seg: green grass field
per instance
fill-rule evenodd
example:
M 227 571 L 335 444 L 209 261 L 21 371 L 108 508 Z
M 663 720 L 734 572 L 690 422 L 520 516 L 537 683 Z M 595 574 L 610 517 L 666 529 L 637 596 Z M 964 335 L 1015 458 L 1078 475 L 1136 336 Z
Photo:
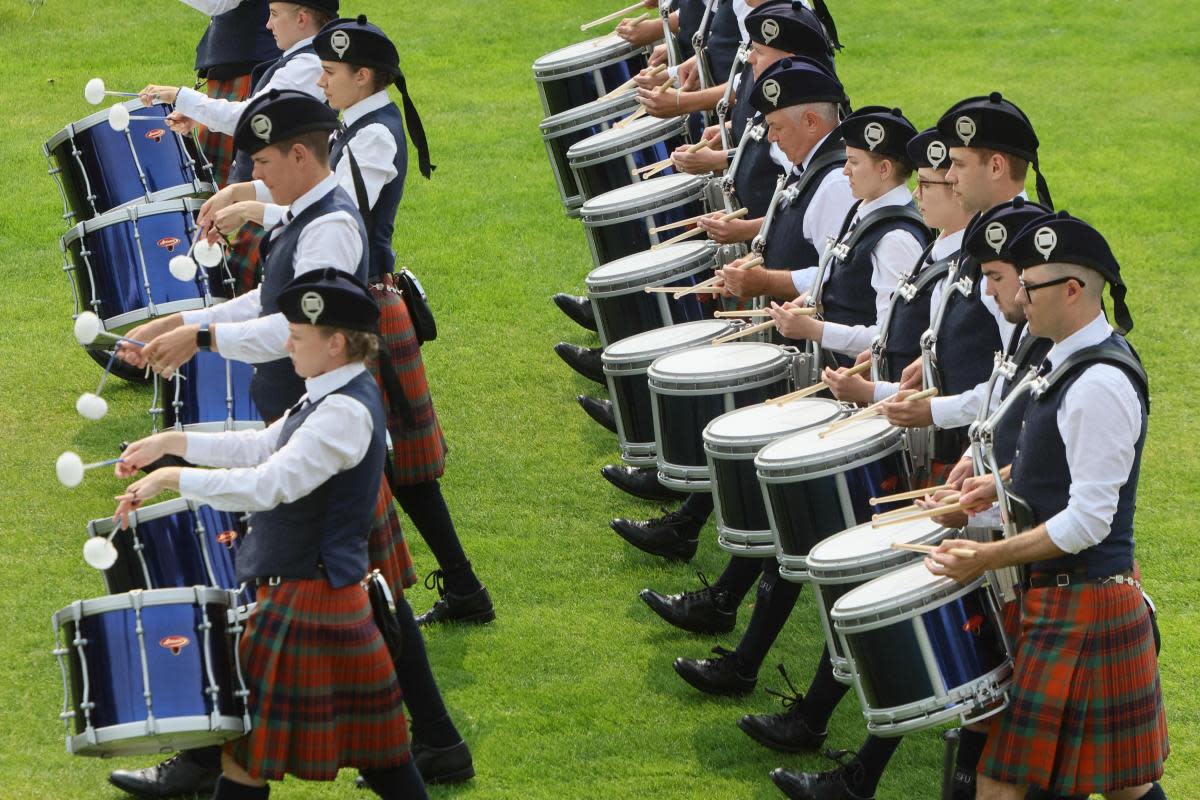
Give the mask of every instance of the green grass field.
M 485 629 L 436 629 L 427 636 L 431 658 L 457 722 L 473 748 L 479 778 L 432 796 L 472 798 L 777 798 L 766 774 L 771 767 L 825 768 L 819 756 L 785 757 L 759 748 L 733 726 L 740 714 L 778 708 L 763 688 L 780 684 L 772 665 L 784 660 L 798 683 L 807 683 L 821 646 L 814 606 L 806 592 L 749 698 L 717 701 L 690 690 L 670 670 L 673 657 L 703 655 L 715 642 L 668 629 L 635 597 L 644 585 L 672 591 L 696 585 L 695 569 L 714 575 L 724 563 L 709 529 L 694 565 L 668 565 L 625 547 L 606 525 L 611 516 L 651 516 L 657 508 L 619 495 L 598 476 L 598 467 L 616 459 L 615 440 L 578 411 L 573 396 L 595 388 L 571 374 L 549 349 L 558 340 L 592 343 L 547 301 L 555 290 L 581 290 L 590 262 L 579 222 L 564 217 L 537 128 L 542 115 L 529 64 L 541 54 L 582 38 L 577 25 L 619 5 L 614 0 L 396 3 L 343 1 L 346 14 L 367 13 L 396 39 L 440 169 L 428 183 L 412 172 L 397 224 L 396 250 L 422 277 L 437 312 L 441 336 L 424 349 L 427 367 L 452 451 L 444 486 L 468 550 L 497 603 L 499 621 Z M 1031 114 L 1042 140 L 1042 165 L 1058 205 L 1093 222 L 1107 235 L 1126 272 L 1138 346 L 1152 375 L 1154 406 L 1141 487 L 1138 539 L 1146 586 L 1159 604 L 1164 640 L 1161 668 L 1174 747 L 1164 785 L 1173 798 L 1194 796 L 1200 779 L 1200 701 L 1193 692 L 1200 641 L 1193 532 L 1199 437 L 1192 398 L 1200 386 L 1190 349 L 1200 336 L 1192 311 L 1199 295 L 1195 150 L 1199 11 L 1185 0 L 1066 2 L 857 2 L 831 2 L 846 47 L 838 66 L 855 104 L 897 104 L 922 128 L 960 97 L 1000 89 Z M 78 393 L 92 390 L 100 372 L 72 341 L 70 288 L 60 269 L 60 202 L 41 154 L 41 143 L 62 126 L 93 111 L 80 96 L 86 79 L 99 75 L 114 89 L 136 89 L 149 82 L 191 83 L 192 52 L 205 20 L 179 2 L 47 0 L 34 14 L 24 0 L 0 0 L 0 108 L 4 109 L 0 211 L 0 545 L 0 798 L 118 798 L 104 780 L 109 768 L 147 765 L 153 758 L 109 762 L 72 758 L 64 753 L 59 672 L 51 655 L 50 614 L 74 600 L 103 594 L 102 579 L 80 558 L 85 522 L 111 513 L 119 482 L 98 473 L 72 492 L 58 485 L 51 465 L 69 447 L 88 459 L 109 457 L 118 442 L 148 432 L 148 392 L 116 382 L 107 393 L 112 410 L 101 423 L 85 422 L 72 409 Z M 934 733 L 905 742 L 878 791 L 881 798 L 935 798 L 942 746 Z M 855 748 L 864 733 L 859 709 L 851 696 L 838 710 L 828 745 Z M 290 782 L 276 793 L 295 798 L 355 796 L 349 770 L 332 786 Z M 409 597 L 419 611 L 433 603 L 432 593 L 418 588 Z M 419 567 L 433 566 L 422 542 L 412 535 Z

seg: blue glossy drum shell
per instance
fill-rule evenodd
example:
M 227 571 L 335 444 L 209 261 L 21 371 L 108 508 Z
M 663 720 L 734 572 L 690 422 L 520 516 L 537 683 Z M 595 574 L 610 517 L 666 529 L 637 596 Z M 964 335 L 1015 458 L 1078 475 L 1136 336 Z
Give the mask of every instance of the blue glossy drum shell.
M 594 254 L 598 265 L 648 249 L 659 241 L 679 233 L 684 229 L 664 233 L 662 237 L 648 233 L 650 228 L 673 223 L 702 214 L 707 211 L 701 198 L 695 198 L 675 207 L 652 213 L 648 213 L 640 218 L 597 227 L 590 229 L 595 250 Z
M 107 109 L 76 122 L 59 132 L 46 143 L 45 152 L 54 164 L 54 176 L 63 191 L 65 208 L 64 217 L 76 223 L 123 206 L 205 194 L 215 191 L 209 166 L 192 139 L 172 133 L 164 121 L 171 107 L 163 105 L 143 107 L 138 99 L 123 103 L 132 114 L 128 131 L 116 131 L 107 122 Z M 153 122 L 138 117 L 154 117 Z
M 668 395 L 655 392 L 653 396 L 659 417 L 664 426 L 660 452 L 663 461 L 707 471 L 707 459 L 703 444 L 703 429 L 712 420 L 728 411 L 761 403 L 770 398 L 785 394 L 792 389 L 791 378 L 783 377 L 775 381 L 745 390 L 706 395 Z
M 583 201 L 566 153 L 571 146 L 609 128 L 612 122 L 629 115 L 639 107 L 634 90 L 630 90 L 612 98 L 592 102 L 546 118 L 540 126 L 549 159 L 564 206 L 569 215 L 577 216 L 579 207 Z
M 647 59 L 646 51 L 631 45 L 613 34 L 609 34 L 562 48 L 538 58 L 532 66 L 539 89 L 545 114 L 551 116 L 596 100 L 605 94 L 616 89 L 646 67 Z
M 802 557 L 819 541 L 871 516 L 868 508 L 854 507 L 855 520 L 846 520 L 837 483 L 832 475 L 802 482 L 762 484 L 763 495 L 774 521 L 780 555 Z
M 595 267 L 648 250 L 654 245 L 681 233 L 683 229 L 651 234 L 650 229 L 696 216 L 705 212 L 707 178 L 679 173 L 655 177 L 643 182 L 622 187 L 586 200 L 580 209 L 580 218 L 584 225 Z
M 700 299 L 707 295 L 690 294 L 678 299 L 669 294 L 647 293 L 643 291 L 613 296 L 593 301 L 599 327 L 605 331 L 607 342 L 615 341 L 663 326 L 662 303 L 666 305 L 669 316 L 669 325 L 704 319 L 712 315 Z M 712 272 L 703 272 L 693 275 L 680 277 L 678 282 L 671 285 L 690 286 L 699 283 L 711 276 Z
M 647 116 L 639 119 L 624 128 L 615 128 L 578 143 L 568 152 L 568 159 L 583 201 L 640 181 L 635 171 L 667 159 L 675 149 L 689 143 L 685 117 L 663 119 Z M 678 171 L 669 166 L 658 174 L 673 174 Z
M 158 381 L 160 392 L 166 392 L 160 399 L 163 416 L 163 427 L 179 427 L 185 430 L 214 432 L 262 427 L 262 420 L 250 394 L 250 386 L 254 368 L 247 363 L 227 360 L 215 352 L 199 352 L 179 370 L 185 380 Z
M 768 530 L 770 523 L 759 486 L 753 459 L 731 459 L 712 457 L 710 467 L 713 490 L 721 511 L 721 522 L 725 527 L 745 531 Z
M 646 373 L 617 376 L 609 375 L 610 398 L 614 405 L 614 413 L 621 419 L 624 438 L 630 443 L 648 443 L 651 449 L 655 440 L 652 413 L 652 402 Z M 653 454 L 648 460 L 653 464 Z

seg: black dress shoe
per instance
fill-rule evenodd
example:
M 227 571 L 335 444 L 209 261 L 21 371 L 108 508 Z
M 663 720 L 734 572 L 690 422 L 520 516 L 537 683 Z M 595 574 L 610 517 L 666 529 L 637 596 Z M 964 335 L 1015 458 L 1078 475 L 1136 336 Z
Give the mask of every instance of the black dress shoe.
M 855 770 L 862 770 L 861 765 L 856 760 L 852 759 L 829 771 L 818 773 L 809 773 L 793 772 L 780 768 L 773 770 L 770 774 L 773 782 L 785 795 L 793 800 L 874 800 L 874 795 L 858 795 L 851 791 L 847 784 Z
M 829 731 L 813 732 L 802 718 L 803 706 L 803 695 L 796 691 L 781 663 L 779 669 L 791 692 L 791 696 L 771 689 L 766 691 L 783 699 L 785 711 L 777 714 L 745 715 L 738 722 L 738 727 L 758 743 L 770 749 L 786 753 L 796 753 L 817 751 L 825 741 Z
M 755 688 L 756 676 L 746 677 L 738 673 L 739 666 L 736 652 L 719 646 L 712 648 L 716 658 L 694 659 L 677 658 L 674 663 L 674 669 L 684 680 L 695 688 L 708 694 L 728 696 L 744 696 Z
M 464 782 L 475 776 L 471 753 L 465 741 L 460 741 L 454 745 L 446 747 L 433 747 L 414 740 L 412 747 L 413 758 L 416 766 L 426 784 L 447 784 Z
M 586 348 L 564 342 L 560 342 L 554 346 L 555 352 L 573 369 L 584 377 L 601 384 L 606 383 L 602 368 L 601 354 L 603 348 Z
M 459 595 L 445 590 L 441 580 L 441 570 L 436 570 L 426 578 L 426 584 L 430 585 L 431 578 L 439 593 L 439 598 L 429 610 L 415 619 L 419 627 L 445 622 L 480 624 L 489 623 L 495 619 L 495 611 L 489 594 L 484 586 L 469 594 Z
M 704 585 L 703 589 L 672 595 L 664 595 L 647 588 L 640 592 L 641 599 L 662 618 L 674 626 L 690 632 L 705 634 L 729 633 L 733 630 L 736 620 L 736 608 L 727 608 L 731 601 L 728 590 L 714 590 L 702 573 L 696 573 Z
M 577 324 L 586 329 L 593 331 L 597 331 L 597 325 L 592 304 L 586 296 L 579 296 L 563 293 L 553 295 L 552 300 L 564 314 Z
M 185 751 L 162 762 L 156 766 L 138 770 L 116 770 L 110 773 L 109 782 L 116 787 L 132 795 L 145 798 L 165 798 L 203 796 L 210 797 L 214 791 L 221 773 L 220 767 L 206 767 L 195 762 Z
M 621 518 L 613 520 L 610 525 L 623 539 L 644 552 L 671 560 L 690 560 L 695 554 L 698 544 L 698 534 L 702 525 L 687 514 L 680 511 L 671 511 L 658 518 L 642 521 L 637 521 Z
M 607 465 L 601 468 L 601 475 L 619 489 L 638 498 L 656 502 L 667 502 L 686 499 L 686 494 L 664 487 L 657 477 L 657 469 L 653 467 L 634 467 L 615 465 Z
M 611 400 L 594 398 L 586 395 L 577 395 L 576 400 L 590 418 L 606 429 L 615 434 L 617 430 Z

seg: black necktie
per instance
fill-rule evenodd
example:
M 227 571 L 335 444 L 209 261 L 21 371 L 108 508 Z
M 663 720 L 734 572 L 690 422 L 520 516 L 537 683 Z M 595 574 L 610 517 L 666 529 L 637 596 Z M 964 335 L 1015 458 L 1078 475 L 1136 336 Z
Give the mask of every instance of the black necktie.
M 1049 358 L 1045 358 L 1038 370 L 1038 377 L 1044 377 L 1052 371 L 1052 364 Z
M 307 396 L 306 396 L 286 411 L 285 417 L 290 417 L 302 410 L 308 405 L 310 404 Z

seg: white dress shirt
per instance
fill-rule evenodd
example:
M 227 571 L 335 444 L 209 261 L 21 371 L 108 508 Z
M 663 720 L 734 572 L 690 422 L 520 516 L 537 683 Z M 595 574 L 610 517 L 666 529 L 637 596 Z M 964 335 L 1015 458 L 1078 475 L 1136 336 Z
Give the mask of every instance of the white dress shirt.
M 182 316 L 184 324 L 221 324 L 215 341 L 219 353 L 227 359 L 256 363 L 275 360 L 286 356 L 285 344 L 288 334 L 288 323 L 281 313 L 261 317 L 260 288 L 255 289 L 234 299 L 207 308 L 184 312 Z M 356 273 L 363 251 L 357 220 L 347 212 L 338 211 L 318 217 L 309 222 L 299 236 L 292 265 L 293 277 L 317 269 L 332 267 L 351 273 Z M 338 185 L 337 177 L 331 173 L 291 205 L 292 212 L 299 214 Z M 284 226 L 276 226 L 268 235 L 274 238 L 282 231 Z M 265 185 L 255 181 L 256 189 L 265 192 Z
M 929 264 L 945 258 L 960 250 L 965 229 L 961 229 L 949 234 L 944 233 L 935 240 L 928 256 Z M 877 381 L 874 387 L 874 401 L 877 402 L 898 393 L 900 384 L 896 382 L 889 382 Z M 938 305 L 931 296 L 930 309 L 930 322 Z
M 398 176 L 394 162 L 397 150 L 397 142 L 389 129 L 384 125 L 376 123 L 368 125 L 356 132 L 347 145 L 353 152 L 359 166 L 370 208 L 374 206 L 383 187 Z M 391 101 L 385 89 L 368 97 L 346 109 L 343 113 L 343 123 L 349 128 L 365 115 L 388 105 Z M 339 160 L 334 172 L 339 184 L 357 205 L 357 198 L 348 154 Z M 270 228 L 282 220 L 289 207 L 285 206 L 267 203 L 264 210 L 264 227 Z M 259 191 L 260 182 L 256 182 L 256 191 Z
M 230 11 L 242 4 L 246 0 L 182 0 L 183 3 L 211 17 Z
M 807 206 L 802 222 L 802 234 L 815 248 L 818 254 L 823 254 L 827 248 L 827 241 L 836 238 L 846 217 L 856 200 L 851 191 L 848 178 L 840 169 L 832 169 L 825 175 L 813 194 L 811 202 Z M 790 273 L 797 295 L 812 291 L 817 271 L 817 265 L 806 265 Z M 828 134 L 810 150 L 801 163 L 803 170 L 808 168 L 816 153 L 828 138 Z
M 278 445 L 284 423 L 290 412 L 265 429 L 212 433 L 188 433 L 185 457 L 189 462 L 223 469 L 184 468 L 181 472 L 179 492 L 185 499 L 207 504 L 219 510 L 234 511 L 262 511 L 303 498 L 333 476 L 357 465 L 365 456 L 372 440 L 373 424 L 371 411 L 357 400 L 345 395 L 328 396 L 364 371 L 364 364 L 357 361 L 305 381 L 307 392 L 301 401 L 315 402 L 326 398 L 305 420 L 282 447 Z
M 857 325 L 853 326 L 830 322 L 824 323 L 821 344 L 823 348 L 844 354 L 857 355 L 870 346 L 879 327 L 879 321 L 886 316 L 896 287 L 921 256 L 924 247 L 909 231 L 899 229 L 886 232 L 877 243 L 871 255 L 872 268 L 871 285 L 876 294 L 876 323 L 869 326 Z M 913 199 L 906 185 L 900 184 L 874 200 L 861 203 L 855 215 L 855 223 L 875 210 L 890 206 L 904 206 Z
M 217 132 L 233 135 L 242 112 L 248 103 L 264 93 L 273 89 L 291 89 L 306 93 L 324 102 L 324 92 L 316 85 L 322 71 L 320 60 L 314 53 L 303 53 L 295 57 L 272 75 L 266 86 L 245 101 L 233 101 L 211 98 L 201 92 L 185 87 L 180 88 L 176 100 L 175 110 Z M 284 52 L 285 56 L 312 42 L 312 36 L 295 44 Z

